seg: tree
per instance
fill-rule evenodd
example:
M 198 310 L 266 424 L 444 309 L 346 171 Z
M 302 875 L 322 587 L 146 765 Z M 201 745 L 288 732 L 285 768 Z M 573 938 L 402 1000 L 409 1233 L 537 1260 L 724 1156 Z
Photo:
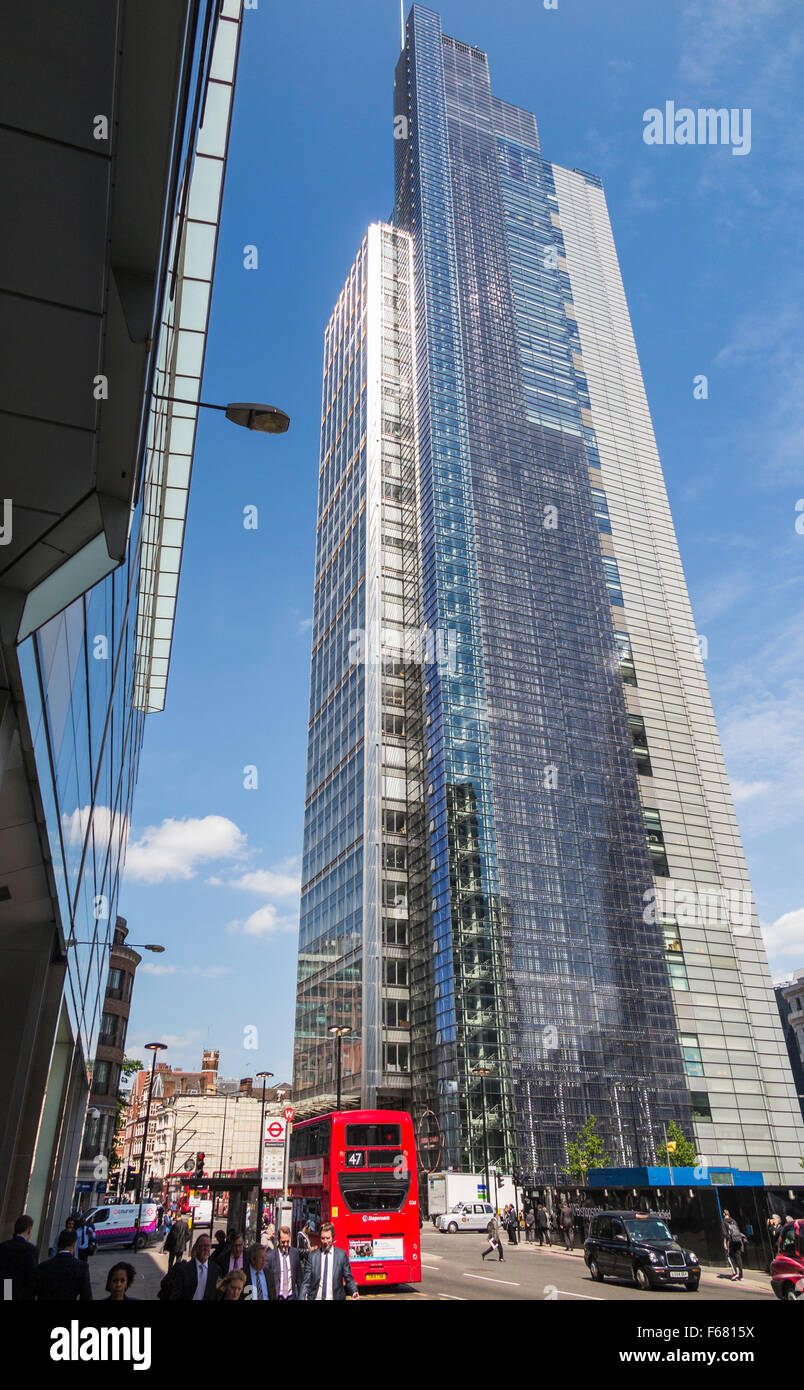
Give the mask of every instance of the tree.
M 584 1181 L 588 1169 L 607 1167 L 610 1161 L 601 1137 L 596 1133 L 596 1117 L 590 1114 L 585 1121 L 574 1142 L 568 1143 L 568 1172 L 574 1177 Z
M 667 1126 L 665 1142 L 657 1147 L 657 1162 L 663 1166 L 668 1164 L 672 1167 L 695 1167 L 698 1162 L 698 1155 L 694 1143 L 686 1138 L 677 1122 L 672 1120 Z

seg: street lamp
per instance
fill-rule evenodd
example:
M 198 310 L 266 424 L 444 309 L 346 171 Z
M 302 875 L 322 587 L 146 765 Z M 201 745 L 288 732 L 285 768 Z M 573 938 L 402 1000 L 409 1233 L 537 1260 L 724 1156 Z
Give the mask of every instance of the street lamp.
M 342 1069 L 342 1039 L 343 1035 L 351 1033 L 352 1030 L 350 1026 L 332 1026 L 328 1029 L 329 1035 L 337 1037 L 337 1098 L 336 1109 L 339 1113 L 341 1109 Z
M 138 1184 L 138 1217 L 136 1223 L 134 1249 L 138 1248 L 140 1226 L 141 1222 L 145 1155 L 154 1080 L 156 1060 L 158 1052 L 167 1048 L 166 1044 L 157 1042 L 144 1045 L 146 1050 L 151 1050 L 153 1055 L 143 1135 Z
M 125 942 L 125 949 L 143 949 L 155 953 L 164 953 L 165 949 L 163 945 L 152 943 L 134 943 Z M 66 941 L 66 947 L 87 946 L 91 946 L 101 944 L 95 940 L 78 940 L 71 935 Z M 107 943 L 109 949 L 119 949 L 121 945 L 113 943 Z
M 224 405 L 155 394 L 152 399 L 223 411 L 228 421 L 253 431 L 274 434 L 287 432 L 291 419 L 287 413 L 277 407 L 260 403 L 235 402 Z
M 486 1200 L 491 1203 L 491 1194 L 489 1164 L 486 1108 L 485 1077 L 490 1074 L 490 1069 L 477 1064 L 472 1069 L 473 1075 L 480 1075 L 481 1089 L 482 1121 L 483 1134 L 485 1179 L 486 1183 Z
M 273 1077 L 273 1073 L 269 1071 L 256 1072 L 256 1076 L 262 1079 L 262 1095 L 257 1174 L 258 1184 L 256 1235 L 257 1240 L 260 1239 L 262 1228 L 263 1200 L 263 1165 L 265 1141 L 264 1137 L 265 1129 L 265 1108 L 266 1080 Z

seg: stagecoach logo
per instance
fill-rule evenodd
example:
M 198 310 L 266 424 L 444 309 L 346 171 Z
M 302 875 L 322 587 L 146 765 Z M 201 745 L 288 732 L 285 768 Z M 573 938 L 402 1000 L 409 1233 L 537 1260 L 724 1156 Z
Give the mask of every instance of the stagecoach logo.
M 364 1214 L 362 1219 L 364 1224 L 370 1222 L 390 1222 L 390 1216 L 386 1215 Z

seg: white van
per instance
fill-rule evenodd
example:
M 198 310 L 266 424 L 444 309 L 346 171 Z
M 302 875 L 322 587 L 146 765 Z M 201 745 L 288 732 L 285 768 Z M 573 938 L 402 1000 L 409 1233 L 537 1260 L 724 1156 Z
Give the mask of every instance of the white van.
M 136 1224 L 139 1208 L 138 1203 L 122 1204 L 110 1204 L 97 1207 L 88 1213 L 86 1219 L 90 1221 L 95 1230 L 98 1249 L 116 1245 L 143 1248 L 158 1236 L 158 1210 L 156 1202 L 144 1201 L 142 1207 L 142 1221 L 135 1245 Z

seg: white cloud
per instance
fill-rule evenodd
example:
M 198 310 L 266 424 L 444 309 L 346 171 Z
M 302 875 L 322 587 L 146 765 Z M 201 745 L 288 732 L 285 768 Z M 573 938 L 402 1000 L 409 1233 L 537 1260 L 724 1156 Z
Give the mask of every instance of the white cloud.
M 249 916 L 244 922 L 235 921 L 229 924 L 228 931 L 255 936 L 271 936 L 281 933 L 294 933 L 298 927 L 298 920 L 294 916 L 281 916 L 276 906 L 272 903 L 266 903 Z
M 765 793 L 773 785 L 768 781 L 744 782 L 732 779 L 731 784 L 732 795 L 735 802 L 745 802 Z
M 762 930 L 774 978 L 804 967 L 804 907 L 783 914 L 771 925 L 763 925 Z
M 94 815 L 93 828 L 96 841 L 107 844 L 112 831 L 123 836 L 124 843 L 128 830 L 128 817 L 118 812 L 113 815 L 109 807 L 104 805 L 96 805 Z M 62 813 L 61 819 L 64 836 L 71 847 L 77 847 L 83 844 L 89 828 L 92 811 L 88 804 L 69 813 Z
M 166 819 L 158 826 L 148 826 L 139 838 L 129 844 L 125 870 L 130 879 L 157 884 L 165 880 L 187 880 L 193 877 L 199 864 L 204 861 L 239 858 L 245 851 L 246 837 L 233 821 L 221 816 L 209 815 L 202 818 Z
M 301 881 L 299 876 L 283 871 L 285 867 L 280 865 L 272 869 L 250 871 L 233 880 L 212 879 L 207 880 L 212 884 L 278 897 L 299 897 L 301 889 Z

